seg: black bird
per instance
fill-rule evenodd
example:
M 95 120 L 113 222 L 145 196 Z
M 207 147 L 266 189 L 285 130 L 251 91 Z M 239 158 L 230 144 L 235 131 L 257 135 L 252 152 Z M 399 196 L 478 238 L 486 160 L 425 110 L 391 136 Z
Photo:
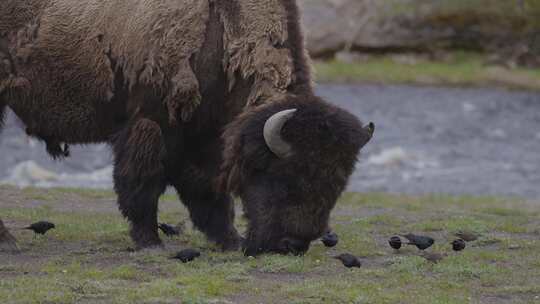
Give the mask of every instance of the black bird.
M 171 259 L 178 259 L 184 263 L 186 263 L 194 260 L 196 258 L 201 256 L 200 252 L 194 249 L 184 249 L 176 254 L 175 256 L 171 257 Z
M 26 229 L 34 231 L 34 233 L 43 235 L 49 230 L 55 228 L 55 225 L 52 223 L 45 221 L 41 221 L 34 223 L 27 227 L 26 227 L 22 229 Z
M 466 246 L 466 242 L 462 239 L 457 239 L 452 242 L 452 247 L 454 251 L 460 251 L 464 250 Z
M 424 250 L 430 247 L 434 244 L 434 239 L 430 237 L 426 236 L 415 235 L 410 233 L 405 235 L 400 235 L 402 236 L 409 240 L 409 245 L 415 245 L 418 249 L 423 250 Z
M 361 267 L 361 263 L 359 259 L 355 256 L 351 254 L 346 253 L 333 257 L 336 259 L 340 260 L 343 264 L 345 267 L 350 268 L 355 267 L 359 268 Z
M 479 238 L 479 234 L 469 231 L 458 231 L 458 232 L 454 234 L 454 235 L 467 242 L 471 242 L 476 240 Z
M 176 226 L 169 225 L 165 223 L 160 223 L 158 227 L 166 236 L 171 237 L 179 235 L 181 232 L 181 228 L 178 226 L 174 227 Z
M 394 236 L 390 238 L 388 242 L 389 242 L 389 244 L 392 248 L 397 250 L 401 248 L 402 244 L 401 240 L 398 236 Z
M 332 232 L 327 232 L 321 239 L 322 243 L 327 247 L 333 247 L 337 245 L 338 241 L 338 235 Z

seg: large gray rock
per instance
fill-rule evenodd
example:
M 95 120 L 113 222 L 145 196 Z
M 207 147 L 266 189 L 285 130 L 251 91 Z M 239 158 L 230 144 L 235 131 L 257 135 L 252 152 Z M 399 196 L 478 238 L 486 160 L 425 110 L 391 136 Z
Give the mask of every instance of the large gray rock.
M 308 49 L 314 57 L 330 56 L 343 49 L 354 50 L 386 51 L 401 50 L 429 50 L 445 48 L 460 48 L 482 50 L 495 49 L 502 45 L 534 43 L 534 33 L 538 33 L 540 14 L 540 5 L 521 6 L 520 0 L 512 0 L 497 2 L 486 0 L 467 1 L 449 0 L 434 1 L 427 0 L 298 0 L 302 10 Z M 490 3 L 502 3 L 486 7 Z

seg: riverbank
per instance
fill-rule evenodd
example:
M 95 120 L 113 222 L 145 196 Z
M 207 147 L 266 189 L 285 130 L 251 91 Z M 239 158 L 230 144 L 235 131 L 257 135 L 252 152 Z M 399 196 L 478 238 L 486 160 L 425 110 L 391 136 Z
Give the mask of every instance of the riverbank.
M 363 83 L 424 85 L 462 87 L 496 87 L 517 90 L 527 90 L 540 92 L 540 69 L 532 69 L 514 66 L 510 62 L 490 63 L 489 59 L 483 54 L 462 52 L 455 52 L 446 54 L 434 59 L 427 55 L 417 54 L 388 54 L 384 55 L 354 54 L 341 53 L 336 59 L 326 61 L 320 60 L 313 61 L 317 81 L 321 83 Z

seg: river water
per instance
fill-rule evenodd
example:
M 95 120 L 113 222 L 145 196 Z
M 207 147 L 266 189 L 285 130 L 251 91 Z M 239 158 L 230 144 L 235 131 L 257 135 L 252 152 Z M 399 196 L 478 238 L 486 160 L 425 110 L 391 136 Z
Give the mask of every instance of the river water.
M 509 91 L 492 88 L 475 89 L 376 85 L 320 85 L 317 92 L 330 101 L 358 115 L 364 122 L 373 121 L 376 125 L 375 138 L 365 147 L 349 186 L 350 191 L 378 191 L 415 194 L 435 193 L 516 196 L 536 199 L 540 198 L 540 93 Z M 32 185 L 46 187 L 54 186 L 112 188 L 112 158 L 109 147 L 103 145 L 71 147 L 71 157 L 61 162 L 50 160 L 42 144 L 27 137 L 16 119 L 10 112 L 5 130 L 0 137 L 0 182 L 24 186 Z

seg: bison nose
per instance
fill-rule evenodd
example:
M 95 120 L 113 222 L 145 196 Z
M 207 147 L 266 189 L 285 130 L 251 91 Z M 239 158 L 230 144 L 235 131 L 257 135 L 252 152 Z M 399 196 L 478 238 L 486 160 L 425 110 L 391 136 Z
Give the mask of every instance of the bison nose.
M 286 237 L 288 238 L 284 238 L 280 241 L 279 246 L 280 250 L 279 251 L 285 254 L 291 253 L 295 255 L 302 255 L 309 250 L 310 242 L 308 241 L 292 238 Z

